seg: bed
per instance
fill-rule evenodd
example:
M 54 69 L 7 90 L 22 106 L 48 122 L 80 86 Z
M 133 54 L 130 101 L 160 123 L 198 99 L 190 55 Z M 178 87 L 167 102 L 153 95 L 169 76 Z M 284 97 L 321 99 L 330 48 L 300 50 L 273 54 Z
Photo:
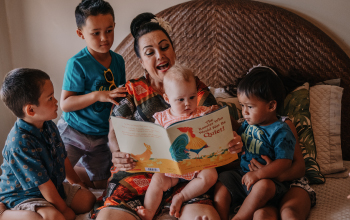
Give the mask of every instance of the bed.
M 339 134 L 339 151 L 336 160 L 341 162 L 341 171 L 350 167 L 350 150 L 349 146 L 350 142 L 350 103 L 350 59 L 340 47 L 328 36 L 313 24 L 293 13 L 281 8 L 264 3 L 244 0 L 194 0 L 168 8 L 156 14 L 170 22 L 173 32 L 169 35 L 173 40 L 178 62 L 185 64 L 191 68 L 199 78 L 209 86 L 219 88 L 237 84 L 237 80 L 243 77 L 249 69 L 255 65 L 264 65 L 274 67 L 284 75 L 294 74 L 293 76 L 308 82 L 310 86 L 323 81 L 337 78 L 342 80 L 340 84 L 342 96 L 338 104 L 340 107 L 338 117 L 341 121 L 338 126 Z M 345 197 L 350 194 L 350 178 L 335 178 L 324 175 L 323 184 L 315 184 L 311 186 L 317 191 L 317 204 L 311 211 L 309 219 L 350 219 L 349 202 Z M 130 33 L 115 50 L 125 58 L 127 79 L 137 78 L 143 74 L 143 70 L 133 50 L 133 39 Z M 158 219 L 171 219 L 166 214 Z M 318 161 L 316 150 L 312 157 Z M 325 150 L 315 148 L 320 154 Z M 343 172 L 342 177 L 348 176 Z

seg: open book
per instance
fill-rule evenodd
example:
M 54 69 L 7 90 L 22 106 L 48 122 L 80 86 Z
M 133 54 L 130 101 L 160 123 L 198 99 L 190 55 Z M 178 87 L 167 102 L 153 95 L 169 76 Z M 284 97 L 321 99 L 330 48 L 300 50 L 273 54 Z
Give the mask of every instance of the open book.
M 177 122 L 171 125 L 166 129 L 159 125 L 149 122 L 137 121 L 114 117 L 111 118 L 121 152 L 129 153 L 136 162 L 136 167 L 128 172 L 156 172 L 165 173 L 184 174 L 198 170 L 220 166 L 230 163 L 238 158 L 237 154 L 232 154 L 228 152 L 228 144 L 233 138 L 233 134 L 228 107 L 224 107 L 209 114 L 196 118 L 184 121 Z

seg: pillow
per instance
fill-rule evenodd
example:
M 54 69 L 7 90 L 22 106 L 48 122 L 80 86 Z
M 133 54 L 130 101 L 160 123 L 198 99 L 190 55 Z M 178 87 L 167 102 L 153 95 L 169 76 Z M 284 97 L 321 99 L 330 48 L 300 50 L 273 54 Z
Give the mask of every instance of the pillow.
M 209 87 L 209 88 L 211 92 L 214 96 L 219 106 L 228 106 L 230 115 L 231 116 L 235 119 L 238 120 L 242 118 L 242 112 L 241 107 L 238 101 L 238 98 L 233 96 L 232 96 L 226 92 L 224 88 L 217 88 Z
M 340 172 L 345 170 L 343 163 L 341 145 L 341 101 L 343 92 L 343 88 L 338 86 L 326 85 L 317 85 L 310 88 L 310 104 L 311 122 L 313 127 L 315 143 L 317 147 L 317 155 L 316 160 L 320 167 L 322 174 L 330 174 Z
M 313 131 L 311 126 L 311 122 L 309 108 L 310 103 L 309 94 L 309 83 L 306 83 L 301 86 L 297 88 L 286 96 L 284 103 L 284 109 L 283 113 L 289 117 L 295 125 L 298 135 L 299 139 L 299 143 L 301 148 L 305 163 L 306 169 L 305 175 L 311 183 L 317 183 L 317 184 L 325 182 L 325 178 L 320 172 L 320 168 L 316 160 L 316 148 L 314 140 Z

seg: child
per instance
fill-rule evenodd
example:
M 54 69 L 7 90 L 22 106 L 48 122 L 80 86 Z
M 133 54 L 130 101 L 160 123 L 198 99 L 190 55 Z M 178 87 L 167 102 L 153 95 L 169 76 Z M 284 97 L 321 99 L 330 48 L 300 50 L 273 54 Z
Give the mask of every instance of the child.
M 57 118 L 57 101 L 54 96 L 54 88 L 49 76 L 41 70 L 20 68 L 13 70 L 6 75 L 1 90 L 1 99 L 6 105 L 18 118 L 8 136 L 3 151 L 2 175 L 0 177 L 0 198 L 1 204 L 12 210 L 6 210 L 0 215 L 0 219 L 28 219 L 75 219 L 75 213 L 84 213 L 91 210 L 95 201 L 95 196 L 85 188 L 81 188 L 82 183 L 74 171 L 66 155 L 65 149 L 55 124 L 51 120 Z M 66 177 L 69 183 L 63 182 Z
M 125 88 L 117 88 L 118 85 L 125 84 L 125 66 L 123 58 L 121 56 L 110 50 L 114 40 L 114 13 L 110 4 L 102 0 L 84 0 L 76 7 L 75 14 L 77 26 L 77 35 L 86 41 L 87 47 L 82 50 L 68 61 L 65 72 L 62 89 L 61 100 L 61 107 L 64 112 L 58 123 L 58 127 L 67 151 L 70 161 L 74 167 L 81 157 L 81 163 L 85 168 L 88 175 L 89 179 L 85 181 L 87 185 L 93 188 L 106 188 L 106 182 L 110 175 L 109 170 L 111 166 L 111 152 L 108 146 L 109 116 L 111 110 L 112 104 L 118 104 L 115 99 L 119 97 L 124 97 Z
M 239 129 L 237 133 L 241 135 L 244 147 L 244 153 L 241 157 L 241 169 L 227 171 L 220 174 L 216 185 L 214 203 L 217 210 L 222 220 L 228 220 L 230 204 L 243 203 L 238 212 L 233 219 L 252 219 L 255 211 L 264 206 L 269 202 L 276 204 L 288 190 L 289 184 L 279 182 L 274 179 L 291 166 L 296 141 L 294 136 L 288 125 L 278 116 L 277 112 L 283 106 L 284 94 L 284 87 L 281 81 L 275 72 L 270 67 L 254 67 L 242 80 L 237 87 L 238 99 L 242 107 L 242 113 L 245 120 Z M 271 158 L 273 162 L 258 170 L 254 171 L 250 171 L 250 160 L 255 159 L 261 163 L 266 164 L 264 156 Z
M 217 179 L 217 173 L 215 168 L 211 168 L 200 171 L 197 171 L 183 175 L 155 173 L 152 178 L 151 182 L 145 196 L 144 207 L 138 207 L 137 211 L 140 217 L 145 220 L 152 220 L 162 200 L 163 192 L 174 186 L 180 181 L 186 180 L 190 181 L 183 190 L 172 198 L 172 203 L 170 207 L 170 215 L 179 218 L 182 203 L 200 195 L 208 191 L 215 183 Z M 197 92 L 195 78 L 192 71 L 177 64 L 176 64 L 168 70 L 163 81 L 165 90 L 164 99 L 171 107 L 165 111 L 154 114 L 155 123 L 167 127 L 175 122 L 198 117 L 206 114 L 218 108 L 217 106 L 206 107 L 204 106 L 197 106 Z

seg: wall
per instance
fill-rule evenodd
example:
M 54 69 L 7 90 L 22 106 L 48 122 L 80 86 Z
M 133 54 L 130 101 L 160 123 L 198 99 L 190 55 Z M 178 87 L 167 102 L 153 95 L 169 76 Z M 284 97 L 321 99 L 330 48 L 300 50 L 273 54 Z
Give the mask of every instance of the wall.
M 6 73 L 10 71 L 13 67 L 12 62 L 11 55 L 10 38 L 8 30 L 9 29 L 7 21 L 5 6 L 5 2 L 0 0 L 0 82 L 2 83 L 4 77 Z M 12 126 L 16 119 L 14 115 L 12 115 L 2 101 L 0 101 L 0 150 L 2 151 L 3 146 L 6 140 L 8 134 Z M 0 157 L 0 163 L 2 163 L 2 157 Z
M 67 60 L 75 54 L 85 46 L 84 41 L 77 37 L 74 13 L 75 7 L 81 1 L 77 0 L 52 0 L 48 1 L 42 0 L 0 0 L 0 77 L 3 78 L 4 74 L 13 68 L 22 67 L 38 68 L 44 70 L 51 76 L 55 89 L 55 96 L 59 100 L 64 71 Z M 261 0 L 261 1 L 279 6 L 291 11 L 305 18 L 320 28 L 339 44 L 342 49 L 350 56 L 350 25 L 347 24 L 350 19 L 350 0 L 338 0 L 334 1 L 326 0 L 296 0 L 292 1 L 288 0 Z M 120 43 L 129 32 L 129 26 L 133 17 L 142 12 L 151 12 L 156 13 L 171 6 L 187 1 L 188 0 L 174 0 L 170 1 L 158 0 L 109 0 L 115 11 L 116 23 L 114 48 Z M 2 148 L 5 138 L 15 119 L 8 111 L 1 102 L 0 107 L 0 150 Z

